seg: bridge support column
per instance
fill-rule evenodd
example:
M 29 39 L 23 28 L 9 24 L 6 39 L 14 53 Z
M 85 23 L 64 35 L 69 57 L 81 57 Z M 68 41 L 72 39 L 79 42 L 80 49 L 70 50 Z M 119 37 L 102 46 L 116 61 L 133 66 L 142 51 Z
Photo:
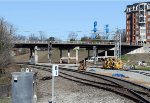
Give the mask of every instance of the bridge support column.
M 34 58 L 35 64 L 38 63 L 38 53 L 37 55 L 38 48 L 39 47 L 35 46 L 34 50 L 35 54 L 34 52 Z
M 94 60 L 94 64 L 96 64 L 96 50 L 97 50 L 96 46 L 93 46 L 93 55 L 95 59 Z
M 76 52 L 76 64 L 78 64 L 78 55 L 79 47 L 77 47 L 75 48 Z
M 114 50 L 114 58 L 116 56 L 115 49 Z
M 29 63 L 31 64 L 35 64 L 38 63 L 38 57 L 37 53 L 38 47 L 36 45 L 34 48 L 30 48 L 30 59 Z
M 30 58 L 29 56 L 30 60 L 33 56 L 34 48 L 30 48 Z
M 98 49 L 96 49 L 96 58 L 98 55 Z
M 107 50 L 105 50 L 105 57 L 107 57 Z
M 88 49 L 88 59 L 90 56 L 90 49 Z
M 70 49 L 68 49 L 68 65 L 70 62 Z
M 60 63 L 62 63 L 62 58 L 61 60 L 62 56 L 62 49 L 58 49 L 60 50 Z

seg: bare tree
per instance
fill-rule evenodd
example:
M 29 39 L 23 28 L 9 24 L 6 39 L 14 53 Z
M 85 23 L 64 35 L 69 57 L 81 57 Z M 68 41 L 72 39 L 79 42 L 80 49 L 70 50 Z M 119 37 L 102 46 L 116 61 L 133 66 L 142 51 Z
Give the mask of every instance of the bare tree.
M 29 36 L 29 41 L 38 41 L 39 39 L 37 36 L 36 37 L 34 33 L 31 33 Z
M 126 30 L 124 28 L 121 33 L 121 40 L 122 42 L 126 42 Z
M 13 38 L 13 40 L 17 41 L 20 40 L 24 40 L 22 41 L 26 40 L 26 36 L 21 35 L 17 34 L 19 35 L 14 35 Z
M 14 35 L 15 31 L 15 30 L 12 25 L 11 25 L 2 18 L 0 18 L 0 72 L 3 72 L 4 71 L 3 67 L 4 68 L 10 64 L 12 60 L 11 57 L 11 51 L 13 46 L 12 43 L 12 35 Z
M 69 37 L 70 42 L 71 41 L 75 41 L 77 38 L 78 34 L 74 32 L 70 32 L 68 37 Z
M 44 31 L 39 31 L 39 38 L 41 41 L 46 40 L 46 35 Z
M 82 38 L 81 36 L 81 41 L 87 41 L 91 39 L 87 36 L 83 36 Z

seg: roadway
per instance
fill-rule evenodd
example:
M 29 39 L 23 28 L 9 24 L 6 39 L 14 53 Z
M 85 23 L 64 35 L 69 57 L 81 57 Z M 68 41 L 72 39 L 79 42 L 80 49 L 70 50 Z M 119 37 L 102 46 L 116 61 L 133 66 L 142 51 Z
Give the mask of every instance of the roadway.
M 80 41 L 79 43 L 79 41 L 75 42 L 71 42 L 65 41 L 66 42 L 62 41 L 64 42 L 60 41 L 62 42 L 53 42 L 52 45 L 53 48 L 68 49 L 72 49 L 76 47 L 84 48 L 92 50 L 94 45 L 95 46 L 97 46 L 95 47 L 99 50 L 107 50 L 115 47 L 115 43 L 113 42 L 84 42 Z M 27 42 L 14 42 L 14 48 L 35 48 L 33 47 L 38 46 L 40 48 L 48 48 L 48 42 L 46 41 L 42 42 L 44 41 L 40 42 L 39 41 L 37 42 L 32 42 L 34 41 L 30 42 L 29 41 Z M 126 50 L 131 51 L 138 48 L 143 47 L 140 45 L 130 45 L 126 43 L 122 43 L 121 47 L 123 51 Z

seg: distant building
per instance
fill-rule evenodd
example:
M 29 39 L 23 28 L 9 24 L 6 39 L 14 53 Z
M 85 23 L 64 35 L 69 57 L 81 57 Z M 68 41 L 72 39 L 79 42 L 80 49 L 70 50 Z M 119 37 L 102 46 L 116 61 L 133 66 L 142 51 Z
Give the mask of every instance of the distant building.
M 150 2 L 139 2 L 141 3 L 136 3 L 132 5 L 127 5 L 125 12 L 126 12 L 126 42 L 131 44 L 144 43 L 150 43 Z

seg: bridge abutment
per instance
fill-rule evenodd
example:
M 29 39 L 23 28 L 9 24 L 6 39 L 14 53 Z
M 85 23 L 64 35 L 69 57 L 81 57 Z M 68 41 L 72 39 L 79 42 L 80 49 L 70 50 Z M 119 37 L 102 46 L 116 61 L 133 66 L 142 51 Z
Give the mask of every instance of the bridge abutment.
M 74 49 L 76 53 L 75 52 L 75 57 L 71 57 L 70 53 L 70 49 L 67 49 L 67 57 L 63 57 L 63 52 L 62 54 L 63 50 L 62 48 L 59 48 L 60 54 L 60 63 L 62 63 L 64 62 L 62 61 L 66 59 L 68 64 L 71 63 L 71 59 L 75 59 L 77 65 L 79 60 L 78 58 L 79 56 L 78 55 L 79 51 L 79 47 L 75 47 Z
M 96 63 L 97 50 L 96 46 L 93 46 L 93 56 L 95 59 L 94 60 L 95 65 Z
M 88 49 L 88 59 L 90 56 L 90 49 Z
M 107 55 L 107 50 L 105 50 L 105 57 L 107 57 L 108 53 Z
M 70 49 L 68 49 L 68 65 L 70 62 Z
M 62 63 L 62 58 L 61 60 L 62 56 L 62 49 L 59 49 L 60 53 L 60 63 Z
M 38 63 L 38 56 L 37 52 L 38 48 L 37 46 L 30 48 L 30 58 L 29 62 L 30 64 L 34 64 Z

